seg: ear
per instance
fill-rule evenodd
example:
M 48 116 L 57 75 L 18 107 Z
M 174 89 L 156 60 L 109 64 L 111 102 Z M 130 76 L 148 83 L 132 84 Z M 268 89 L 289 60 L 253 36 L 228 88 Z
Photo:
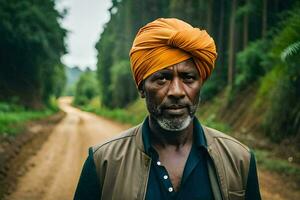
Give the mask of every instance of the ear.
M 141 98 L 145 98 L 145 94 L 144 90 L 139 90 L 139 93 Z
M 138 90 L 141 98 L 145 98 L 146 97 L 144 87 L 144 82 L 141 82 L 138 87 Z

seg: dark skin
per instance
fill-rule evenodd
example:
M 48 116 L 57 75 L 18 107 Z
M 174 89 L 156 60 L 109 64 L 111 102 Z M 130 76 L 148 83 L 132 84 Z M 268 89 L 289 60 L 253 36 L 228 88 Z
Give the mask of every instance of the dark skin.
M 189 59 L 159 71 L 151 75 L 140 85 L 139 90 L 142 98 L 146 98 L 147 107 L 150 114 L 149 120 L 149 124 L 151 131 L 151 141 L 153 146 L 159 154 L 159 159 L 168 172 L 175 191 L 179 190 L 184 167 L 193 143 L 193 124 L 191 119 L 187 127 L 182 130 L 174 131 L 166 130 L 159 125 L 157 121 L 158 118 L 169 119 L 170 121 L 178 119 L 184 119 L 189 116 L 193 117 L 199 101 L 199 97 L 202 81 L 198 71 L 193 61 Z

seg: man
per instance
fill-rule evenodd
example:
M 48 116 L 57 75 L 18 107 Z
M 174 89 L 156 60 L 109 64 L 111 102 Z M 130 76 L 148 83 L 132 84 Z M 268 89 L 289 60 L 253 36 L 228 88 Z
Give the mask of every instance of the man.
M 130 54 L 131 65 L 134 78 L 142 98 L 145 98 L 149 115 L 142 124 L 126 131 L 118 137 L 98 146 L 90 148 L 89 155 L 82 172 L 75 195 L 75 199 L 120 199 L 129 200 L 134 199 L 149 200 L 168 199 L 239 200 L 243 199 L 254 200 L 259 200 L 260 198 L 254 155 L 247 147 L 236 140 L 218 131 L 201 125 L 195 116 L 196 110 L 199 102 L 200 90 L 204 82 L 211 73 L 216 57 L 216 49 L 213 39 L 205 32 L 177 19 L 158 19 L 141 28 L 134 41 Z

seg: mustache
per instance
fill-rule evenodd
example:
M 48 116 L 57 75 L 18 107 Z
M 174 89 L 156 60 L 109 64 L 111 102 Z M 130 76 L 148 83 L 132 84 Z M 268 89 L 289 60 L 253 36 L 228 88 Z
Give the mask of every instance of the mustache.
M 166 105 L 162 106 L 163 110 L 164 108 L 169 109 L 177 109 L 185 107 L 188 107 L 190 105 L 182 104 L 172 104 L 170 105 Z
M 162 113 L 164 109 L 176 109 L 185 108 L 187 109 L 189 114 L 193 116 L 198 106 L 198 103 L 194 104 L 191 102 L 184 100 L 168 100 L 164 102 L 158 107 L 157 106 L 157 111 L 160 113 Z
M 185 101 L 175 102 L 165 101 L 167 102 L 163 102 L 161 106 L 160 104 L 160 108 L 163 109 L 176 109 L 185 107 L 189 107 L 194 106 L 190 103 Z

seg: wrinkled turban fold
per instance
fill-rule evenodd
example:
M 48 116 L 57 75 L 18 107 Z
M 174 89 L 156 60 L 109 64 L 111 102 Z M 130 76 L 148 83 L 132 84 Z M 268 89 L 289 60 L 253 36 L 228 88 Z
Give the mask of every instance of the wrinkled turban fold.
M 160 18 L 152 22 L 141 28 L 137 34 L 130 51 L 130 56 L 131 68 L 136 84 L 139 85 L 142 81 L 152 74 L 160 70 L 188 59 L 192 57 L 203 81 L 207 79 L 211 73 L 214 67 L 214 63 L 217 56 L 214 40 L 210 37 L 206 31 L 195 28 L 183 21 L 173 18 Z

